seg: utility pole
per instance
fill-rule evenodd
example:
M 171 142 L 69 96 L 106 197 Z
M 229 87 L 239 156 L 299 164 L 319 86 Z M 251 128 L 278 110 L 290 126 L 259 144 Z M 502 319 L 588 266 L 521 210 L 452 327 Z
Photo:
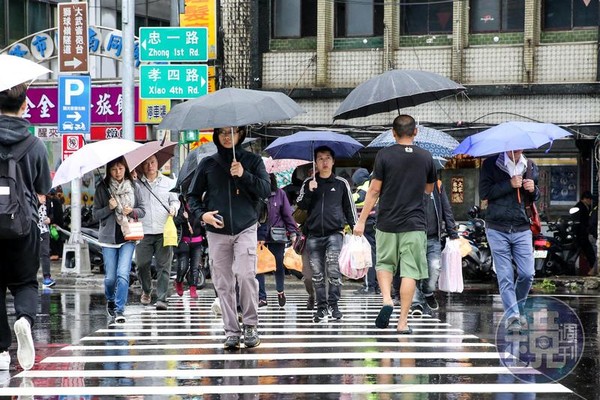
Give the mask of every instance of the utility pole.
M 135 118 L 134 77 L 134 65 L 135 61 L 134 56 L 135 17 L 135 0 L 122 0 L 122 39 L 123 43 L 122 64 L 123 67 L 121 72 L 122 78 L 122 92 L 123 100 L 122 123 L 123 138 L 129 140 L 134 141 Z
M 171 0 L 170 9 L 170 27 L 178 27 L 180 23 L 179 19 L 181 0 Z M 179 175 L 180 163 L 180 148 L 178 144 L 174 153 L 171 164 L 171 177 Z M 170 132 L 170 139 L 171 141 L 179 143 L 179 131 Z M 179 102 L 176 100 L 171 100 L 171 107 L 175 106 Z

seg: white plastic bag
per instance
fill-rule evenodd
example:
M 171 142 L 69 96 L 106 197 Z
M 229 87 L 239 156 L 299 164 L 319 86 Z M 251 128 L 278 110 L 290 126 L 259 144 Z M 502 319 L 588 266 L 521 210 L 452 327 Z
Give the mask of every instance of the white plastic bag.
M 367 239 L 363 236 L 358 236 L 352 235 L 350 238 L 350 256 L 351 268 L 356 269 L 367 269 L 372 266 L 371 247 Z
M 352 235 L 344 235 L 344 243 L 340 252 L 339 261 L 340 270 L 341 274 L 351 279 L 361 279 L 367 274 L 368 268 L 357 269 L 353 267 L 353 260 L 352 262 L 353 252 L 356 253 L 355 258 L 354 265 L 359 266 L 361 262 L 360 257 L 361 259 L 363 250 L 359 247 L 363 245 L 356 246 L 360 242 L 360 238 Z M 370 247 L 369 249 L 369 261 L 370 259 Z
M 444 249 L 441 254 L 441 267 L 438 286 L 441 291 L 449 292 L 462 293 L 464 288 L 462 272 L 462 259 L 460 249 L 460 245 L 458 240 L 448 240 Z

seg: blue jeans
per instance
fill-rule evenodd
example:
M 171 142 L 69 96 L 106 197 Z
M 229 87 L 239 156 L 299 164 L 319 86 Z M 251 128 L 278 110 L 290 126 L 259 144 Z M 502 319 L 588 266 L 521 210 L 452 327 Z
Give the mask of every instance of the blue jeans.
M 285 243 L 267 242 L 266 246 L 271 252 L 274 256 L 276 261 L 276 267 L 275 276 L 276 288 L 277 292 L 284 292 L 284 285 L 285 271 L 283 262 L 285 251 Z M 259 300 L 267 300 L 267 295 L 265 287 L 265 279 L 264 274 L 257 274 L 256 278 L 259 284 L 259 289 L 258 296 Z
M 306 243 L 306 251 L 308 251 L 310 264 L 313 275 L 312 279 L 316 295 L 317 308 L 321 309 L 327 309 L 327 306 L 336 306 L 341 294 L 341 275 L 339 267 L 339 256 L 343 242 L 343 236 L 340 232 L 331 235 L 322 237 L 309 236 Z M 328 278 L 328 289 L 325 284 L 325 274 Z
M 102 247 L 105 275 L 104 281 L 105 287 L 105 294 L 107 301 L 114 301 L 116 306 L 116 312 L 123 312 L 128 299 L 129 281 L 129 277 L 134 249 L 135 249 L 135 242 L 125 242 L 120 248 Z
M 418 281 L 413 299 L 413 304 L 418 304 L 425 305 L 424 297 L 427 296 L 432 295 L 435 290 L 440 273 L 441 265 L 441 244 L 437 237 L 435 238 L 427 238 L 427 258 L 429 278 Z
M 532 284 L 535 271 L 533 253 L 532 232 L 528 229 L 522 232 L 514 232 L 508 233 L 491 229 L 487 229 L 487 237 L 491 250 L 496 271 L 500 294 L 507 320 L 513 317 L 519 317 L 521 313 L 518 306 L 518 302 L 526 299 Z M 514 259 L 517 269 L 517 275 L 516 284 L 512 264 Z

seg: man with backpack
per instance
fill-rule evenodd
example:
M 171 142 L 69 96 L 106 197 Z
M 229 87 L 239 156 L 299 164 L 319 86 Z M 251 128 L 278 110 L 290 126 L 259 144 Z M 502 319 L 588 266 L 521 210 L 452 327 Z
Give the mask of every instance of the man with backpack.
M 21 118 L 26 108 L 26 93 L 27 85 L 21 84 L 0 92 L 0 255 L 0 291 L 0 370 L 8 370 L 10 366 L 10 357 L 8 350 L 12 341 L 12 334 L 9 327 L 6 302 L 6 290 L 9 289 L 14 298 L 14 306 L 16 317 L 14 329 L 18 344 L 17 359 L 24 370 L 32 369 L 35 361 L 35 350 L 31 330 L 35 320 L 38 304 L 38 288 L 37 273 L 39 268 L 40 234 L 37 224 L 38 220 L 38 194 L 46 194 L 50 189 L 51 181 L 46 149 L 42 142 L 28 132 L 29 123 Z

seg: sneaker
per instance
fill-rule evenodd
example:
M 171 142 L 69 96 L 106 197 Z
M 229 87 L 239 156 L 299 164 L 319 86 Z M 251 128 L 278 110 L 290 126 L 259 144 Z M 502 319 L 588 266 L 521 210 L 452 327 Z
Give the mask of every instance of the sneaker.
M 258 306 L 259 308 L 266 307 L 268 304 L 267 300 L 261 299 L 258 302 Z
M 409 315 L 414 318 L 420 318 L 422 317 L 424 313 L 424 309 L 422 305 L 420 304 L 414 304 L 413 306 L 412 304 L 410 311 L 409 310 Z
M 176 292 L 180 297 L 183 296 L 184 289 L 183 288 L 183 282 L 175 282 L 174 287 L 175 285 L 175 290 Z
M 6 371 L 10 369 L 10 362 L 11 360 L 10 355 L 8 351 L 3 351 L 5 352 L 0 353 L 0 371 Z
M 522 327 L 520 320 L 518 317 L 512 317 L 507 320 L 506 326 L 506 330 L 507 334 L 520 334 Z
M 279 293 L 278 294 L 278 301 L 279 307 L 284 307 L 286 303 L 286 297 L 284 293 L 285 292 L 281 292 Z
M 29 321 L 25 317 L 21 317 L 14 323 L 14 331 L 17 338 L 18 345 L 17 358 L 19 363 L 24 370 L 30 370 L 33 366 L 35 362 L 35 351 L 34 344 L 31 332 L 31 326 Z
M 256 326 L 245 326 L 244 329 L 244 344 L 246 348 L 252 348 L 257 346 L 260 344 L 260 340 Z
M 115 310 L 116 312 L 116 305 L 114 301 L 107 301 L 107 312 L 110 317 L 115 317 L 116 315 Z
M 151 302 L 151 294 L 149 293 L 143 293 L 141 296 L 140 300 L 141 304 L 145 305 L 149 305 Z
M 222 311 L 219 298 L 215 298 L 215 299 L 212 305 L 211 306 L 211 310 L 213 314 L 217 315 L 221 315 L 222 313 Z
M 123 313 L 124 312 L 116 312 L 115 315 L 115 322 L 118 323 L 125 323 L 126 321 L 126 319 Z
M 361 288 L 353 292 L 353 294 L 358 295 L 369 295 L 374 293 L 374 291 L 366 287 L 361 287 Z
M 425 300 L 428 306 L 431 310 L 438 310 L 439 308 L 439 304 L 435 296 L 436 295 L 432 293 L 431 295 L 427 296 L 425 296 Z
M 160 300 L 155 303 L 156 310 L 161 310 L 163 311 L 168 309 L 168 305 L 164 301 L 160 301 Z
M 57 261 L 59 260 L 59 256 L 57 255 L 51 255 L 49 259 L 51 260 L 49 261 Z
M 239 349 L 240 345 L 240 337 L 238 336 L 229 336 L 225 339 L 227 340 L 224 343 L 224 348 L 230 350 L 235 349 Z
M 319 308 L 313 317 L 313 321 L 316 323 L 327 322 L 327 320 L 328 314 L 326 309 Z
M 526 316 L 522 315 L 519 317 L 519 321 L 523 330 L 528 330 L 529 326 L 528 320 Z
M 331 316 L 336 320 L 340 320 L 344 317 L 343 316 L 336 303 L 336 305 L 331 306 Z
M 47 287 L 51 287 L 55 285 L 56 282 L 49 276 L 43 278 L 43 286 Z
M 306 309 L 309 310 L 313 310 L 315 306 L 315 300 L 313 296 L 309 296 L 306 305 Z
M 193 285 L 189 287 L 189 291 L 190 297 L 191 298 L 195 299 L 198 298 L 197 290 L 196 286 Z

